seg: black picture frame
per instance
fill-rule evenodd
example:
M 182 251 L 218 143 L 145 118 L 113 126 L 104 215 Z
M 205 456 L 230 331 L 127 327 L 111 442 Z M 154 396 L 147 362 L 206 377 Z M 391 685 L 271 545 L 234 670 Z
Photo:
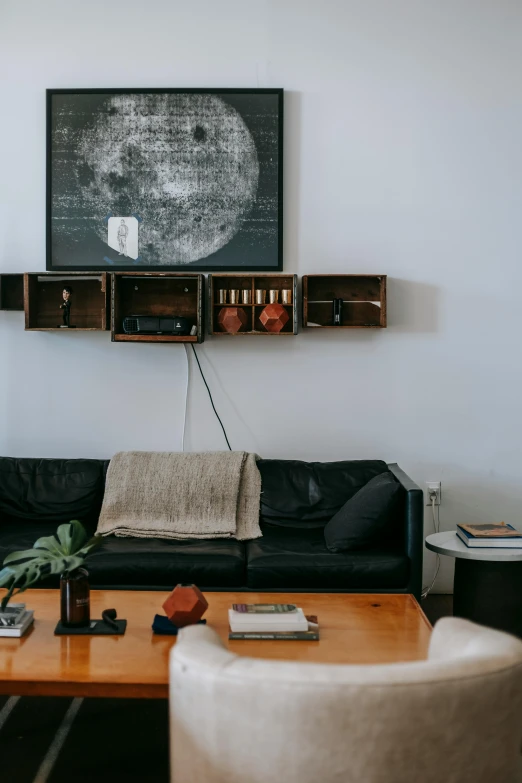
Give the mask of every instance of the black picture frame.
M 140 271 L 247 272 L 251 271 L 274 272 L 283 270 L 283 150 L 284 90 L 279 88 L 101 88 L 83 89 L 47 89 L 46 267 L 48 271 Z M 234 231 L 235 219 L 241 227 L 218 250 L 194 261 L 169 263 L 166 251 L 161 256 L 161 263 L 155 263 L 160 254 L 154 242 L 149 242 L 137 259 L 122 257 L 100 237 L 101 231 L 97 221 L 108 221 L 112 216 L 125 223 L 121 209 L 114 214 L 111 203 L 107 204 L 107 213 L 92 208 L 96 191 L 96 168 L 78 154 L 82 132 L 86 137 L 81 149 L 89 151 L 97 148 L 93 140 L 97 102 L 103 109 L 104 123 L 115 107 L 117 115 L 120 104 L 113 103 L 109 110 L 107 96 L 221 96 L 227 112 L 232 106 L 232 115 L 238 114 L 251 137 L 258 163 L 258 179 L 254 173 L 238 175 L 244 177 L 238 184 L 248 191 L 244 204 L 252 204 L 251 211 L 242 213 L 235 202 L 230 220 L 219 226 L 221 230 Z M 104 174 L 104 182 L 114 180 L 122 189 L 114 191 L 118 203 L 128 203 L 135 207 L 129 215 L 135 215 L 141 226 L 142 218 L 138 197 L 125 191 L 125 168 L 121 176 L 122 164 L 135 176 L 136 169 L 127 163 L 130 152 L 123 158 L 116 158 L 120 172 Z M 223 145 L 230 138 L 218 124 L 220 117 L 214 118 L 210 130 Z M 91 104 L 90 113 L 77 108 L 79 122 L 84 121 L 84 125 L 74 126 L 74 105 L 78 107 Z M 216 213 L 210 212 L 208 236 L 216 232 Z M 189 221 L 191 214 L 187 206 L 183 227 L 190 229 L 183 236 L 189 236 L 192 227 Z M 155 232 L 160 238 L 157 247 L 165 247 L 168 241 L 163 227 L 163 234 Z M 189 192 L 189 202 L 193 194 L 200 199 L 200 204 L 208 204 L 201 192 Z M 61 127 L 58 121 L 57 102 L 61 102 L 63 119 Z M 104 144 L 113 138 L 104 125 Z M 221 217 L 221 203 L 214 194 L 216 210 Z M 143 97 L 152 106 L 161 99 Z M 145 121 L 154 113 L 144 111 Z M 246 167 L 251 162 L 255 156 L 251 152 Z M 134 155 L 141 155 L 138 144 Z M 103 248 L 109 248 L 104 257 L 101 253 Z M 121 139 L 125 129 L 122 118 Z M 259 119 L 259 127 L 255 127 L 256 115 Z M 242 188 L 228 190 L 236 194 Z M 55 145 L 55 134 L 61 141 Z M 107 154 L 112 157 L 112 149 L 108 148 Z M 68 146 L 64 144 L 64 138 L 69 139 Z M 238 163 L 237 170 L 241 172 L 242 166 Z M 198 129 L 200 134 L 210 131 Z M 136 226 L 135 237 L 140 234 Z M 104 198 L 97 195 L 101 204 Z M 69 104 L 69 111 L 63 110 Z

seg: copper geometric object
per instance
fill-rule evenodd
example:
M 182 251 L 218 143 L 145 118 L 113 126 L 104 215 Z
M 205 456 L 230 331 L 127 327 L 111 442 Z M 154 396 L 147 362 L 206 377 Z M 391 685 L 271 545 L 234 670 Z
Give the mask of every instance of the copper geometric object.
M 262 311 L 259 318 L 267 331 L 276 333 L 280 332 L 288 321 L 290 317 L 286 309 L 280 304 L 274 303 L 266 306 Z
M 222 330 L 233 334 L 238 332 L 247 325 L 247 315 L 244 309 L 237 307 L 225 307 L 220 310 L 218 316 L 218 323 Z
M 198 588 L 194 585 L 186 584 L 178 584 L 163 604 L 163 608 L 169 620 L 174 624 L 179 627 L 193 624 L 199 621 L 208 607 L 208 602 Z

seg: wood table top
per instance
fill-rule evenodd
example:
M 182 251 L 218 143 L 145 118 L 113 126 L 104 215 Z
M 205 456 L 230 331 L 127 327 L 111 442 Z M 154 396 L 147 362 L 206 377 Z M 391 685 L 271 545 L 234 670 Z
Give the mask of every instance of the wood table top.
M 204 617 L 234 653 L 244 656 L 324 663 L 371 664 L 418 660 L 426 658 L 431 630 L 429 622 L 413 596 L 400 594 L 249 593 L 212 592 L 205 594 L 210 605 Z M 91 619 L 98 619 L 105 608 L 116 608 L 119 617 L 128 621 L 125 636 L 53 636 L 60 609 L 59 590 L 40 589 L 27 591 L 19 597 L 35 614 L 34 627 L 22 638 L 0 638 L 0 694 L 140 698 L 168 698 L 168 654 L 177 637 L 153 635 L 151 626 L 155 613 L 163 614 L 162 604 L 168 594 L 154 591 L 125 591 L 91 590 Z M 298 604 L 308 614 L 317 614 L 320 626 L 320 641 L 228 641 L 228 611 L 232 603 L 250 603 L 285 602 Z

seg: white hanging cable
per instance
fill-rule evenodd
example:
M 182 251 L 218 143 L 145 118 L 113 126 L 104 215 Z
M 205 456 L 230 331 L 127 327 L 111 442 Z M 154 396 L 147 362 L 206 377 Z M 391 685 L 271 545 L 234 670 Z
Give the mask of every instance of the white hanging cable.
M 184 344 L 186 360 L 186 377 L 185 400 L 184 413 L 182 435 L 182 452 L 186 451 L 185 450 L 185 439 L 187 419 L 188 407 L 189 386 L 190 372 L 189 349 L 188 344 Z
M 431 498 L 431 503 L 433 523 L 434 532 L 436 533 L 440 532 L 440 506 L 437 507 L 437 517 L 435 514 L 435 509 L 436 493 L 432 493 Z M 428 596 L 434 585 L 438 575 L 440 567 L 440 555 L 436 554 L 436 568 L 434 577 L 430 585 L 422 589 L 421 598 L 424 599 Z

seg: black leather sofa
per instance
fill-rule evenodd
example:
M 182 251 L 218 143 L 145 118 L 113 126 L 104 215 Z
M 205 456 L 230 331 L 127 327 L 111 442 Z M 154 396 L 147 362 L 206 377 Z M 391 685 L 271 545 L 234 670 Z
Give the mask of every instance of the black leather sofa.
M 180 582 L 193 582 L 205 590 L 306 591 L 411 593 L 419 599 L 421 590 L 423 542 L 423 493 L 396 464 L 390 465 L 378 460 L 313 463 L 285 460 L 259 460 L 258 466 L 262 476 L 260 519 L 263 537 L 249 542 L 231 540 L 181 541 L 108 537 L 88 561 L 91 586 L 95 588 L 168 590 Z M 88 459 L 54 459 L 0 458 L 0 563 L 9 552 L 30 548 L 38 537 L 53 534 L 59 523 L 79 519 L 94 533 L 102 501 L 108 461 Z M 377 546 L 359 551 L 332 553 L 325 547 L 323 527 L 344 503 L 372 478 L 387 470 L 391 471 L 402 486 L 399 505 Z M 41 586 L 54 586 L 50 579 Z

